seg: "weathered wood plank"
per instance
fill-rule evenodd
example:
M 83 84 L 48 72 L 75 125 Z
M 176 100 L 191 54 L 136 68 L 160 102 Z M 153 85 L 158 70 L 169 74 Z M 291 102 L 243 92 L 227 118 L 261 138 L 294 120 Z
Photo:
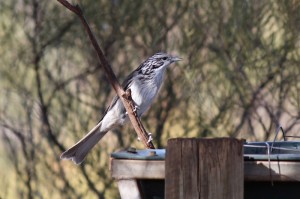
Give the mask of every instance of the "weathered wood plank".
M 141 160 L 111 159 L 111 169 L 112 177 L 116 179 L 165 179 L 165 161 Z M 273 181 L 300 181 L 300 162 L 272 161 L 270 162 L 272 177 Z M 244 161 L 244 181 L 270 181 L 269 161 Z
M 137 160 L 115 159 L 111 159 L 111 169 L 112 177 L 118 179 L 164 179 L 165 163 L 165 161 L 160 161 L 154 160 L 156 161 L 138 160 Z
M 168 143 L 165 166 L 165 199 L 179 199 L 190 198 L 211 199 L 226 198 L 230 199 L 243 198 L 244 167 L 243 166 L 243 141 L 231 138 L 201 139 L 190 139 L 179 138 L 175 139 L 170 139 Z
M 137 181 L 132 179 L 121 179 L 116 182 L 118 182 L 118 186 L 120 194 L 122 199 L 142 199 L 138 186 Z
M 168 192 L 173 195 L 176 194 L 183 194 L 176 188 L 182 185 L 182 183 L 183 179 L 178 175 L 175 176 L 172 177 L 174 177 L 173 180 L 168 182 Z M 166 152 L 169 156 L 174 157 L 179 157 L 177 158 L 181 159 L 181 142 L 175 140 L 173 141 L 177 143 L 173 145 L 170 145 L 167 152 Z M 167 171 L 166 169 L 165 171 L 165 175 L 169 175 L 172 173 L 180 173 L 180 167 L 175 167 L 169 166 Z M 166 166 L 165 164 L 165 168 L 167 168 L 167 164 Z M 166 164 L 166 162 L 164 163 Z M 165 182 L 166 184 L 166 181 Z

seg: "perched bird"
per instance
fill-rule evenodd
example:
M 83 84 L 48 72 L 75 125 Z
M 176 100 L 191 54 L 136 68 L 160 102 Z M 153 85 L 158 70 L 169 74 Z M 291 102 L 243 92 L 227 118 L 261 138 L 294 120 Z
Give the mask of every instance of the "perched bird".
M 129 89 L 131 90 L 131 94 L 133 101 L 135 104 L 138 117 L 141 117 L 144 112 L 148 109 L 159 90 L 162 84 L 164 75 L 167 67 L 171 64 L 177 61 L 182 60 L 178 57 L 172 56 L 163 52 L 159 52 L 150 57 L 145 61 L 126 78 L 122 85 L 125 91 Z M 129 120 L 127 113 L 120 98 L 117 96 L 115 96 L 112 101 L 110 105 L 107 109 L 102 119 L 92 130 L 73 146 L 69 149 L 61 154 L 61 159 L 71 159 L 74 163 L 79 164 L 83 161 L 88 152 L 92 149 L 107 132 L 117 126 L 122 125 Z

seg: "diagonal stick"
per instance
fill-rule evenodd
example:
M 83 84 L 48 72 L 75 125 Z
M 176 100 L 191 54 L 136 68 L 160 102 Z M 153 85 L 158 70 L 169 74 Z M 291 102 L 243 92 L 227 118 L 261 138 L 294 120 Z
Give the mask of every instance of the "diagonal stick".
M 95 49 L 101 64 L 109 81 L 116 92 L 117 94 L 120 98 L 128 114 L 130 120 L 138 136 L 139 137 L 146 148 L 154 149 L 155 148 L 149 136 L 137 115 L 135 110 L 133 101 L 131 97 L 131 92 L 125 92 L 121 86 L 114 73 L 110 65 L 104 55 L 100 47 L 85 18 L 81 9 L 78 5 L 73 6 L 75 5 L 70 4 L 67 0 L 57 0 L 68 9 L 77 15 L 80 19 L 87 33 L 92 44 Z

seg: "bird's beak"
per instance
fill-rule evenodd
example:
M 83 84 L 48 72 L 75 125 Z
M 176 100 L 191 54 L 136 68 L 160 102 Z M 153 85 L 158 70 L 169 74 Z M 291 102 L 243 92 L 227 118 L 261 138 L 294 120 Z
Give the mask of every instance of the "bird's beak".
M 173 62 L 179 61 L 183 59 L 178 57 L 174 56 L 176 57 L 172 57 L 171 60 Z

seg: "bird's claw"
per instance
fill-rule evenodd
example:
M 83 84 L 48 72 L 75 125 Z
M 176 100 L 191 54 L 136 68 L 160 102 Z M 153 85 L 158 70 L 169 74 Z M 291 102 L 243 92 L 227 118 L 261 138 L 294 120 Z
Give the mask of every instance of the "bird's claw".
M 148 132 L 150 133 L 147 133 L 149 137 L 148 136 L 147 144 L 148 144 L 153 140 L 152 135 L 152 133 Z M 136 138 L 138 139 L 136 140 L 141 141 L 141 138 L 139 137 Z
M 135 112 L 140 109 L 136 104 L 133 109 L 134 113 Z
M 148 144 L 153 140 L 152 135 L 151 133 L 148 133 L 149 137 L 147 143 Z
M 133 112 L 137 113 L 135 112 L 140 109 L 136 104 L 133 108 Z M 125 115 L 128 115 L 128 112 L 126 110 Z

